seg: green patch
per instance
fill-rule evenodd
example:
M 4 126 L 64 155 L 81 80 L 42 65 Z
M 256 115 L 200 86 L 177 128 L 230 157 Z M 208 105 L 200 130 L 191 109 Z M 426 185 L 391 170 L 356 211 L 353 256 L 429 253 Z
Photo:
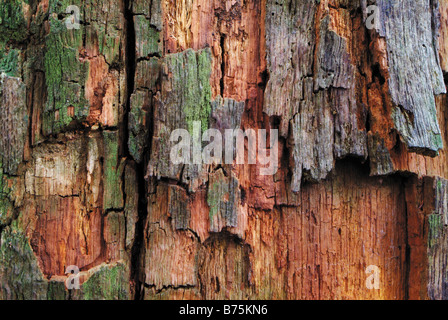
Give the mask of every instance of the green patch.
M 4 229 L 1 235 L 0 258 L 0 279 L 2 279 L 0 290 L 0 299 L 41 300 L 47 296 L 47 282 L 44 278 L 38 266 L 37 260 L 26 237 L 20 229 L 15 220 L 10 226 Z
M 137 91 L 131 98 L 131 108 L 129 114 L 128 126 L 129 130 L 129 138 L 128 143 L 129 151 L 132 156 L 137 162 L 141 162 L 144 151 L 147 146 L 147 142 L 149 138 L 149 134 L 147 122 L 149 121 L 149 117 L 148 113 L 144 108 L 147 98 L 148 93 Z
M 126 267 L 122 264 L 118 264 L 115 266 L 102 266 L 99 271 L 95 272 L 82 286 L 83 298 L 86 300 L 129 300 L 129 273 Z
M 443 230 L 443 220 L 441 215 L 437 214 L 430 214 L 428 218 L 429 227 L 428 242 L 429 248 L 431 248 L 437 244 L 440 236 Z
M 13 77 L 19 77 L 20 75 L 19 70 L 20 54 L 19 56 L 20 50 L 16 49 L 10 49 L 8 50 L 4 49 L 0 49 L 0 73 L 6 73 L 8 76 Z
M 23 9 L 23 3 L 28 3 L 21 0 L 0 0 L 0 41 L 11 41 L 20 42 L 26 39 L 27 35 L 26 21 L 25 21 Z
M 170 71 L 173 76 L 173 84 L 175 87 L 175 92 L 178 92 L 182 98 L 182 107 L 189 132 L 193 135 L 193 123 L 197 121 L 201 121 L 201 128 L 203 133 L 209 128 L 209 118 L 211 111 L 211 89 L 210 80 L 212 65 L 211 50 L 208 48 L 197 52 L 191 49 L 178 53 L 167 56 L 166 60 Z
M 161 32 L 157 31 L 155 27 L 151 25 L 151 21 L 142 15 L 138 15 L 134 17 L 136 41 L 138 57 L 140 58 L 147 57 L 153 55 L 162 55 L 162 37 Z
M 43 116 L 43 132 L 47 135 L 57 133 L 61 131 L 69 125 L 74 120 L 83 120 L 88 116 L 89 110 L 89 105 L 84 96 L 84 91 L 83 87 L 88 74 L 88 64 L 80 62 L 78 50 L 82 45 L 82 33 L 78 30 L 67 30 L 63 22 L 55 19 L 50 19 L 51 30 L 50 34 L 46 36 L 46 49 L 44 62 L 47 88 L 48 94 Z
M 1 157 L 0 159 L 0 226 L 5 226 L 10 223 L 13 216 L 13 212 L 14 208 L 8 196 L 11 191 L 7 184 L 7 176 L 4 174 L 2 166 Z
M 209 185 L 209 188 L 207 194 L 207 202 L 209 206 L 210 210 L 209 213 L 210 221 L 213 222 L 214 218 L 217 214 L 219 212 L 221 203 L 223 198 L 228 192 L 225 187 L 226 185 L 226 181 L 217 181 Z
M 124 170 L 124 161 L 121 161 L 119 157 L 119 149 L 118 132 L 114 131 L 103 131 L 104 147 L 104 152 L 105 156 L 104 163 L 104 196 L 103 205 L 104 211 L 112 209 L 116 209 L 118 210 L 123 209 L 124 205 L 123 201 L 122 180 L 121 178 Z
M 68 292 L 66 289 L 65 284 L 64 282 L 50 281 L 48 283 L 47 296 L 47 300 L 66 300 L 68 297 Z

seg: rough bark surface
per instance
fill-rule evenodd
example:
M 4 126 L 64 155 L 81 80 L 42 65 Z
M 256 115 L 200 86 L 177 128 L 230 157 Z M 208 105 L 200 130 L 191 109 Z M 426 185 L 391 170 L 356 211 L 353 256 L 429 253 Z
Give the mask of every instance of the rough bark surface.
M 445 80 L 448 69 L 448 0 L 189 0 L 0 0 L 0 299 L 448 299 L 448 105 Z M 266 164 L 258 157 L 255 164 L 171 164 L 171 131 L 184 128 L 194 136 L 210 129 L 279 130 L 279 143 L 262 142 L 266 154 L 279 153 L 278 171 L 270 176 L 259 173 Z M 81 290 L 66 290 L 66 267 L 74 265 L 81 269 Z M 80 8 L 80 28 L 68 29 L 65 21 L 73 16 L 65 10 L 72 4 Z M 368 266 L 379 267 L 379 289 L 366 288 Z M 375 5 L 379 13 L 374 28 L 368 27 L 368 6 Z M 250 154 L 248 140 L 240 142 Z M 199 154 L 192 146 L 193 157 Z

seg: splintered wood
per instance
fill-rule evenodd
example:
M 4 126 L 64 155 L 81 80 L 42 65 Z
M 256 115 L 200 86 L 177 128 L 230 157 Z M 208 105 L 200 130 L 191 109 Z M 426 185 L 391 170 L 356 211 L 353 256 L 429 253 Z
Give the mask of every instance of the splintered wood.
M 444 0 L 359 0 L 71 0 L 0 0 L 0 299 L 448 299 L 448 119 L 445 77 L 448 70 L 448 3 Z M 207 131 L 220 135 L 222 156 L 210 162 L 172 163 L 173 131 L 178 130 L 199 139 L 199 147 L 186 147 L 191 158 L 201 159 Z M 68 267 L 79 267 L 80 290 L 68 290 L 65 285 Z M 273 174 L 263 174 L 267 158 L 279 155 Z M 244 164 L 225 160 L 244 150 Z M 243 140 L 224 134 L 230 130 L 243 133 Z M 69 21 L 79 21 L 77 28 L 67 28 Z M 267 137 L 257 134 L 252 142 L 250 132 L 264 132 Z M 79 10 L 67 11 L 68 6 L 76 6 Z

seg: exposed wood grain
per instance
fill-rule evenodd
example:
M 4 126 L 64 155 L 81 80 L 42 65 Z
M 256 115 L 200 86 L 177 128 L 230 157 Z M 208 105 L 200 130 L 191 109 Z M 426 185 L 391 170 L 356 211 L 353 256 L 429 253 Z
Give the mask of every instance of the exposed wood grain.
M 0 299 L 447 299 L 448 172 L 446 146 L 448 139 L 446 86 L 444 80 L 447 69 L 447 2 L 435 0 L 400 1 L 300 0 L 72 0 L 0 0 Z M 177 129 L 185 130 L 196 138 L 210 128 L 222 134 L 224 144 L 232 142 L 231 156 L 236 157 L 236 146 L 257 159 L 253 164 L 221 162 L 172 164 L 170 134 Z M 264 146 L 268 155 L 278 153 L 279 166 L 275 175 L 261 175 L 262 159 L 250 147 L 249 139 L 228 141 L 224 133 L 228 130 L 279 130 L 279 143 Z M 81 272 L 81 290 L 65 289 L 66 267 L 77 264 Z M 80 7 L 80 29 L 66 29 L 67 5 Z M 368 265 L 380 268 L 379 289 L 371 290 L 366 287 Z M 367 5 L 376 5 L 380 14 L 375 28 L 367 28 Z M 191 160 L 198 157 L 208 141 L 191 145 Z

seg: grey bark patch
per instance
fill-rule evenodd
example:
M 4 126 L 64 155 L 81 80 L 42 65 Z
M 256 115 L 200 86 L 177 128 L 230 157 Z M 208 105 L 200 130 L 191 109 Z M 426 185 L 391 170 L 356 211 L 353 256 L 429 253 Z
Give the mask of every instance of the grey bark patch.
M 377 4 L 380 11 L 379 35 L 385 38 L 387 44 L 390 79 L 389 84 L 390 93 L 395 107 L 392 113 L 393 120 L 402 140 L 410 151 L 430 156 L 436 156 L 443 145 L 441 134 L 437 118 L 434 95 L 446 93 L 443 75 L 439 62 L 436 36 L 438 32 L 439 17 L 434 8 L 438 6 L 438 1 L 418 0 L 414 1 L 378 0 Z
M 3 164 L 3 169 L 5 173 L 12 175 L 16 175 L 19 164 L 23 161 L 24 148 L 27 136 L 28 126 L 29 121 L 27 112 L 26 99 L 26 89 L 20 78 L 15 78 L 2 74 L 0 80 L 0 151 L 1 149 L 0 159 Z

